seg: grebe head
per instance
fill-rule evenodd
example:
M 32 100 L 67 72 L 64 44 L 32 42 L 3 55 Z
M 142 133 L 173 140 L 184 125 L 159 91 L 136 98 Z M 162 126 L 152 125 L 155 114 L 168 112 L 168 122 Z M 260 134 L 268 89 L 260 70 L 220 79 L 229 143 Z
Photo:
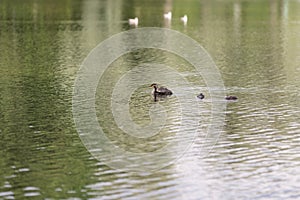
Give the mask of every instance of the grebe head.
M 157 88 L 159 86 L 155 83 L 154 83 L 150 85 L 150 87 Z

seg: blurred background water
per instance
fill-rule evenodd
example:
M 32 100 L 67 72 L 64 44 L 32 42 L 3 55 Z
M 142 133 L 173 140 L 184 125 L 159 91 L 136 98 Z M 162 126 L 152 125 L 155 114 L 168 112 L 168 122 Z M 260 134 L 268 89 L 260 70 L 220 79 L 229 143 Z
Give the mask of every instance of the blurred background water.
M 1 0 L 0 5 L 0 199 L 185 199 L 300 199 L 300 105 L 299 101 L 300 73 L 300 1 L 294 0 L 263 1 L 233 0 L 226 1 L 218 0 L 209 1 L 201 0 L 127 0 L 73 1 Z M 187 153 L 175 163 L 152 174 L 126 172 L 109 168 L 104 163 L 93 158 L 81 142 L 74 124 L 72 114 L 72 92 L 77 70 L 89 52 L 101 42 L 116 33 L 135 28 L 128 24 L 128 18 L 139 17 L 138 27 L 161 27 L 170 28 L 184 33 L 198 42 L 209 52 L 221 72 L 228 94 L 238 95 L 239 101 L 227 103 L 225 126 L 212 152 L 204 159 L 199 153 L 202 139 L 199 135 Z M 203 91 L 208 91 L 201 77 L 193 77 L 192 66 L 173 55 L 166 54 L 153 50 L 141 50 L 124 56 L 114 62 L 100 83 L 102 89 L 98 93 L 97 109 L 101 124 L 112 132 L 109 137 L 114 140 L 118 140 L 118 132 L 109 126 L 113 116 L 107 102 L 112 91 L 112 84 L 133 65 L 148 61 L 162 61 L 184 73 L 192 73 L 188 78 L 191 82 L 196 82 Z M 149 94 L 151 90 L 145 87 L 135 91 L 130 102 L 133 119 L 139 124 L 149 123 L 148 108 L 154 103 Z M 135 151 L 140 141 L 130 140 L 125 137 L 117 141 L 122 148 Z M 141 148 L 152 150 L 160 147 L 158 143 L 150 143 Z M 174 18 L 170 21 L 163 19 L 163 14 L 171 10 Z M 180 19 L 184 14 L 188 14 L 188 21 L 185 26 Z M 176 106 L 169 111 L 176 114 Z M 175 99 L 170 98 L 169 102 L 176 102 Z M 172 137 L 167 131 L 166 137 Z M 207 125 L 203 119 L 202 126 Z

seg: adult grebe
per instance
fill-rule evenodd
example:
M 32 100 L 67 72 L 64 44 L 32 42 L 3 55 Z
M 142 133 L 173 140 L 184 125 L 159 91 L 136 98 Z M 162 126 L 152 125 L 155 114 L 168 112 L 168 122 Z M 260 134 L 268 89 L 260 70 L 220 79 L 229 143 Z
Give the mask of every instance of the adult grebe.
M 173 93 L 172 91 L 164 87 L 157 87 L 159 86 L 155 83 L 154 83 L 149 86 L 152 87 L 153 87 L 153 92 L 151 92 L 155 95 L 172 95 Z

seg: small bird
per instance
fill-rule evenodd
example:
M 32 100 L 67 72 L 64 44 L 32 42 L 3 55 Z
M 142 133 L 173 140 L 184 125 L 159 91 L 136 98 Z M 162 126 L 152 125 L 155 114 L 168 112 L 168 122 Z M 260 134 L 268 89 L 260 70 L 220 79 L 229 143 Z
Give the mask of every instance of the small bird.
M 197 95 L 197 98 L 202 99 L 206 98 L 205 97 L 203 93 L 199 93 L 201 94 Z
M 236 100 L 239 99 L 235 96 L 226 96 L 225 99 L 228 100 Z
M 172 18 L 172 12 L 168 11 L 170 12 L 164 14 L 164 18 L 168 20 L 171 20 Z
M 183 15 L 185 16 L 181 17 L 181 20 L 184 24 L 185 26 L 187 23 L 188 19 L 187 15 Z
M 130 25 L 138 26 L 139 21 L 137 17 L 133 18 L 135 19 L 129 19 L 128 21 Z
M 164 87 L 157 87 L 159 86 L 155 83 L 154 83 L 149 86 L 152 87 L 153 87 L 153 90 L 152 94 L 157 95 L 172 95 L 173 93 L 172 91 Z

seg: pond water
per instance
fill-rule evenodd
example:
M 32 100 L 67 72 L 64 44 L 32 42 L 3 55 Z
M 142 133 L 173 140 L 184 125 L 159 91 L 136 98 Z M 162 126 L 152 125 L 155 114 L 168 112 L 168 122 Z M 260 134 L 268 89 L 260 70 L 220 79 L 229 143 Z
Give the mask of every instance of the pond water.
M 300 57 L 300 1 L 294 0 L 269 1 L 231 0 L 227 1 L 217 0 L 212 1 L 198 0 L 168 0 L 66 1 L 16 1 L 2 0 L 0 8 L 0 199 L 208 199 L 300 199 L 300 193 Z M 140 170 L 134 172 L 109 166 L 101 156 L 98 160 L 89 152 L 77 131 L 72 112 L 72 96 L 77 73 L 84 60 L 99 43 L 120 32 L 144 27 L 156 27 L 167 28 L 181 32 L 201 44 L 211 56 L 220 72 L 227 95 L 238 95 L 238 101 L 221 101 L 217 103 L 226 105 L 226 111 L 217 114 L 225 114 L 222 129 L 213 136 L 208 155 L 203 156 L 203 148 L 211 121 L 212 93 L 219 88 L 208 88 L 206 79 L 196 71 L 191 64 L 177 55 L 158 49 L 137 49 L 121 56 L 110 64 L 99 81 L 95 98 L 95 108 L 99 124 L 112 144 L 128 152 L 138 153 L 159 151 L 168 143 L 179 143 L 183 140 L 192 141 L 188 148 L 169 148 L 169 159 L 175 160 L 152 172 Z M 130 93 L 128 102 L 130 119 L 122 109 L 112 113 L 112 106 L 123 100 L 114 86 L 130 80 L 142 81 L 142 74 L 133 70 L 137 65 L 143 68 L 144 77 L 160 77 L 158 82 L 169 86 L 175 94 L 154 103 L 148 81 L 138 86 Z M 150 123 L 149 110 L 157 117 L 168 116 L 163 128 L 148 140 L 131 136 L 123 132 L 114 119 L 129 120 L 142 127 Z M 138 28 L 128 24 L 128 18 L 139 17 Z M 177 72 L 189 82 L 183 86 L 177 76 L 171 74 L 172 70 Z M 162 17 L 171 10 L 173 17 L 170 22 Z M 195 98 L 201 91 L 207 97 L 202 101 Z M 137 169 L 148 162 L 135 164 L 137 157 L 131 157 Z M 185 25 L 179 18 L 186 14 L 189 22 Z M 121 162 L 123 157 L 112 157 L 112 162 Z M 180 48 L 180 41 L 170 41 L 175 44 Z M 90 126 L 88 121 L 83 125 Z M 186 119 L 181 116 L 186 113 Z

